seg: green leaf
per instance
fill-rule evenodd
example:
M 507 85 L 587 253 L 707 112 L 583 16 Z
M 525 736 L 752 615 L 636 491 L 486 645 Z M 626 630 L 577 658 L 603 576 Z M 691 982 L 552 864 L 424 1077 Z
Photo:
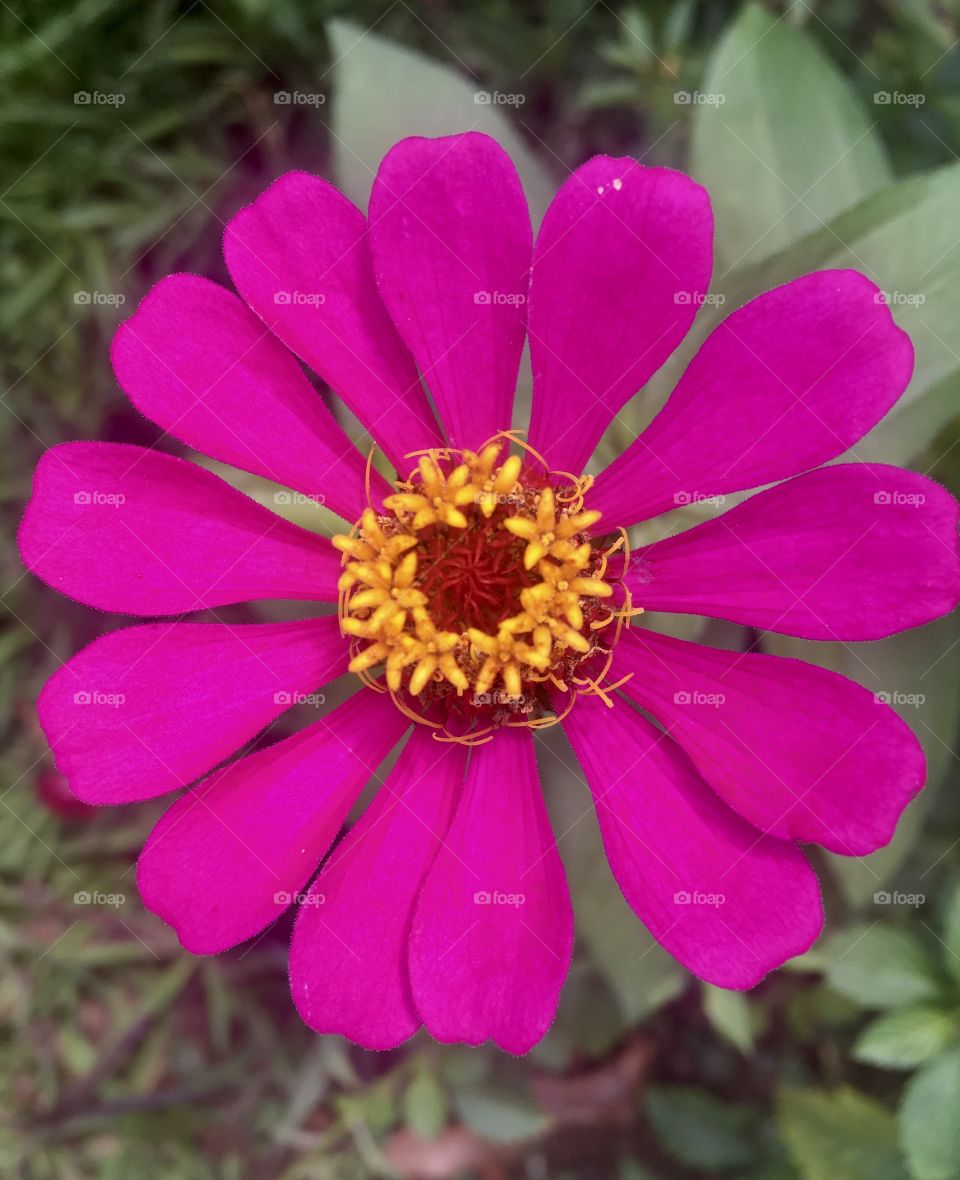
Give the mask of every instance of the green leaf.
M 953 979 L 960 983 L 960 882 L 958 882 L 948 905 L 943 932 L 943 958 L 947 969 Z
M 960 1174 L 960 1049 L 951 1049 L 927 1065 L 911 1079 L 905 1090 L 899 1113 L 902 1143 L 912 1176 L 917 1180 L 952 1180 Z
M 475 129 L 494 137 L 512 157 L 523 183 L 534 224 L 538 223 L 557 185 L 510 124 L 503 110 L 523 110 L 522 95 L 515 96 L 516 103 L 496 104 L 482 99 L 490 93 L 478 80 L 344 20 L 331 21 L 327 31 L 332 46 L 335 105 L 332 125 L 334 174 L 346 194 L 365 209 L 372 183 L 381 159 L 396 142 L 408 136 L 442 136 Z
M 891 1113 L 876 1101 L 848 1088 L 831 1091 L 811 1089 L 787 1088 L 781 1094 L 778 1106 L 778 1120 L 786 1145 L 805 1180 L 906 1180 L 907 1174 L 898 1149 L 896 1121 Z
M 558 726 L 537 735 L 541 777 L 576 911 L 578 935 L 588 949 L 590 958 L 618 999 L 625 1020 L 634 1024 L 672 999 L 685 987 L 690 976 L 653 939 L 623 898 L 607 863 L 590 794 L 575 757 Z
M 832 987 L 856 1001 L 864 1008 L 889 1008 L 936 999 L 941 993 L 941 983 L 923 947 L 906 931 L 877 922 L 870 926 L 858 926 L 836 933 L 828 938 L 822 948 L 827 978 Z
M 493 1143 L 515 1143 L 535 1138 L 547 1130 L 551 1124 L 550 1117 L 524 1097 L 514 1093 L 486 1091 L 461 1091 L 456 1096 L 456 1104 L 463 1121 L 482 1138 Z
M 436 1138 L 445 1127 L 447 1120 L 447 1105 L 445 1093 L 434 1073 L 425 1068 L 419 1068 L 405 1091 L 404 1100 L 404 1114 L 406 1123 L 417 1136 L 427 1140 Z
M 909 724 L 923 745 L 927 763 L 926 787 L 904 812 L 891 843 L 869 856 L 858 858 L 824 854 L 849 903 L 858 908 L 869 906 L 877 897 L 886 905 L 884 885 L 891 881 L 915 843 L 938 790 L 952 763 L 952 746 L 960 704 L 960 680 L 949 654 L 960 636 L 960 619 L 950 616 L 877 642 L 856 644 L 818 643 L 783 636 L 765 635 L 764 650 L 818 664 L 859 682 L 871 691 L 884 696 Z
M 885 1068 L 912 1068 L 936 1055 L 960 1032 L 956 1015 L 934 1006 L 923 1005 L 893 1010 L 884 1014 L 871 1023 L 859 1038 L 853 1050 L 853 1055 L 857 1060 Z
M 753 1046 L 753 1030 L 751 1009 L 750 1004 L 744 993 L 724 989 L 704 983 L 702 987 L 703 1005 L 705 1013 L 714 1029 L 743 1053 L 749 1053 Z
M 697 1168 L 710 1169 L 739 1168 L 751 1163 L 755 1157 L 755 1151 L 747 1133 L 750 1111 L 725 1104 L 706 1092 L 679 1086 L 663 1087 L 649 1087 L 646 1108 L 653 1129 L 663 1149 L 680 1162 Z
M 888 182 L 890 173 L 881 142 L 842 76 L 808 35 L 765 10 L 750 3 L 729 27 L 711 59 L 700 96 L 706 100 L 693 107 L 691 171 L 710 191 L 716 218 L 718 269 L 755 262 L 799 239 Z

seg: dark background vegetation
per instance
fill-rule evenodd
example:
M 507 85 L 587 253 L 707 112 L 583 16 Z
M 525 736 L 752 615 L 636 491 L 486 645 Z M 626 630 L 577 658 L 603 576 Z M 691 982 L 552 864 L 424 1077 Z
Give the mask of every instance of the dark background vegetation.
M 32 705 L 44 680 L 70 653 L 118 622 L 74 605 L 23 575 L 12 539 L 37 457 L 47 445 L 78 437 L 154 443 L 157 435 L 117 390 L 106 355 L 113 328 L 160 275 L 183 268 L 226 280 L 218 249 L 223 221 L 291 166 L 323 172 L 361 201 L 383 149 L 404 134 L 466 128 L 482 117 L 516 151 L 534 204 L 594 152 L 626 153 L 689 169 L 712 188 L 720 228 L 718 280 L 732 302 L 816 265 L 864 265 L 925 302 L 904 315 L 921 359 L 909 409 L 873 438 L 871 454 L 929 472 L 960 490 L 960 244 L 960 23 L 954 6 L 929 0 L 838 0 L 747 8 L 728 2 L 628 3 L 582 0 L 337 3 L 332 0 L 0 0 L 0 420 L 3 618 L 0 622 L 0 1176 L 31 1178 L 294 1180 L 385 1175 L 670 1178 L 727 1176 L 757 1180 L 946 1180 L 960 1174 L 960 908 L 954 898 L 960 858 L 955 737 L 960 680 L 952 621 L 882 644 L 804 653 L 907 700 L 902 709 L 927 746 L 931 786 L 905 819 L 892 850 L 854 864 L 819 858 L 832 933 L 809 955 L 744 997 L 700 985 L 659 953 L 620 901 L 587 821 L 561 843 L 578 909 L 578 950 L 555 1030 L 528 1059 L 435 1045 L 421 1036 L 396 1052 L 375 1055 L 303 1028 L 288 1001 L 285 971 L 288 924 L 218 960 L 192 960 L 138 901 L 130 868 L 161 804 L 96 813 L 72 802 L 54 771 Z M 562 776 L 547 745 L 542 760 L 558 828 L 582 811 L 582 786 Z M 123 896 L 116 906 L 78 906 L 74 893 L 96 889 Z M 521 97 L 491 110 L 470 101 L 477 90 Z M 678 92 L 724 93 L 723 106 L 677 102 Z M 311 105 L 277 103 L 277 91 L 322 95 Z M 122 104 L 76 101 L 77 93 L 122 95 Z M 735 645 L 745 637 L 715 628 L 704 637 Z

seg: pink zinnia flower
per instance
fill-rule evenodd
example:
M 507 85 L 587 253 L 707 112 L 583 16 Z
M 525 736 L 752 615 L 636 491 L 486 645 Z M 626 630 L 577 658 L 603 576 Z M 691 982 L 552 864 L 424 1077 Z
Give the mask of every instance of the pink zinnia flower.
M 914 473 L 874 463 L 819 466 L 843 454 L 888 412 L 911 377 L 913 349 L 871 282 L 855 271 L 814 272 L 736 309 L 707 339 L 652 425 L 594 480 L 581 474 L 607 425 L 683 340 L 709 286 L 713 228 L 707 193 L 682 173 L 599 156 L 567 178 L 534 243 L 522 188 L 510 160 L 492 139 L 473 134 L 401 141 L 381 163 L 366 218 L 326 181 L 299 172 L 285 175 L 227 226 L 224 254 L 240 297 L 187 273 L 161 280 L 115 336 L 115 374 L 137 408 L 166 432 L 210 456 L 324 501 L 348 523 L 334 543 L 284 521 L 196 465 L 146 448 L 93 442 L 57 445 L 42 458 L 19 538 L 26 566 L 66 595 L 104 611 L 176 618 L 107 634 L 55 673 L 38 702 L 43 728 L 77 798 L 100 805 L 148 799 L 198 782 L 161 818 L 138 861 L 141 896 L 194 953 L 218 953 L 266 929 L 291 899 L 300 899 L 289 972 L 295 1003 L 307 1024 L 377 1049 L 397 1045 L 423 1024 L 436 1038 L 527 1051 L 549 1028 L 572 951 L 573 916 L 560 857 L 540 794 L 531 729 L 560 718 L 592 791 L 610 865 L 628 901 L 656 938 L 691 971 L 720 986 L 745 989 L 815 940 L 823 921 L 818 884 L 798 842 L 860 857 L 885 844 L 924 778 L 924 756 L 906 724 L 862 687 L 820 667 L 763 654 L 720 651 L 627 625 L 639 609 L 701 615 L 813 640 L 874 640 L 937 618 L 958 604 L 957 503 L 942 487 Z M 304 731 L 230 763 L 226 760 L 290 705 L 348 670 L 369 684 Z M 623 530 L 688 500 L 774 484 L 711 520 L 626 555 Z M 252 626 L 179 621 L 184 613 L 258 599 L 339 603 L 338 615 Z M 394 489 L 349 442 L 295 360 L 297 356 L 345 400 L 401 475 Z M 525 448 L 509 430 L 523 342 L 529 340 L 534 399 Z M 361 819 L 327 856 L 366 782 L 407 733 L 406 745 Z

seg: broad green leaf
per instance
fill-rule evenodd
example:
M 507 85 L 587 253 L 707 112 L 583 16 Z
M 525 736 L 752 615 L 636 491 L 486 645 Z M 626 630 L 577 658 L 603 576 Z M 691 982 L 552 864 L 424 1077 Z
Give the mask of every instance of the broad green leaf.
M 516 104 L 490 101 L 490 92 L 474 78 L 347 21 L 336 19 L 327 26 L 333 54 L 334 113 L 332 122 L 334 175 L 346 194 L 365 210 L 372 182 L 381 159 L 396 142 L 409 136 L 442 136 L 475 129 L 494 137 L 512 157 L 523 182 L 534 224 L 538 223 L 557 185 L 511 125 L 503 110 L 523 109 L 517 95 Z
M 750 1003 L 744 993 L 720 988 L 704 983 L 702 989 L 704 1011 L 714 1029 L 743 1053 L 749 1053 L 753 1045 L 753 1027 Z
M 481 1091 L 462 1091 L 457 1094 L 455 1100 L 458 1111 L 464 1122 L 482 1138 L 493 1143 L 516 1143 L 537 1137 L 549 1128 L 551 1123 L 550 1117 L 527 1099 L 515 1093 L 485 1090 Z
M 637 1022 L 677 996 L 690 978 L 681 966 L 658 945 L 623 898 L 607 863 L 589 790 L 575 757 L 558 726 L 537 734 L 540 774 L 568 879 L 577 920 L 577 936 L 587 947 L 590 958 L 618 999 L 625 1021 Z
M 742 1168 L 754 1160 L 755 1150 L 747 1134 L 750 1111 L 727 1105 L 706 1092 L 679 1086 L 657 1086 L 648 1088 L 646 1108 L 652 1127 L 663 1149 L 680 1162 L 701 1169 Z
M 860 1037 L 853 1049 L 853 1056 L 858 1060 L 880 1067 L 910 1069 L 936 1055 L 952 1040 L 956 1039 L 960 1030 L 958 1015 L 938 1007 L 923 1005 L 915 1007 L 899 1008 L 883 1014 L 871 1023 Z
M 960 703 L 960 683 L 952 653 L 960 635 L 960 622 L 954 615 L 875 643 L 818 643 L 769 634 L 764 637 L 765 650 L 822 665 L 857 681 L 889 701 L 913 729 L 924 748 L 927 762 L 926 787 L 906 810 L 889 845 L 866 857 L 856 858 L 824 853 L 848 900 L 855 907 L 888 906 L 891 893 L 886 889 L 914 844 L 952 760 L 952 749 Z M 872 911 L 879 918 L 886 909 Z
M 404 1110 L 405 1122 L 416 1135 L 422 1139 L 435 1139 L 447 1124 L 447 1107 L 446 1096 L 435 1074 L 426 1068 L 419 1068 L 404 1093 Z
M 899 1112 L 902 1144 L 913 1180 L 952 1180 L 960 1174 L 960 1047 L 947 1051 L 927 1065 L 911 1079 L 905 1090 Z
M 954 980 L 960 982 L 960 882 L 955 887 L 947 909 L 943 933 L 943 958 L 947 969 Z
M 868 926 L 858 926 L 832 934 L 821 947 L 828 981 L 832 987 L 858 1002 L 861 1007 L 881 1009 L 933 1000 L 940 998 L 942 984 L 923 947 L 907 931 L 877 922 Z
M 804 1180 L 908 1180 L 898 1148 L 896 1121 L 891 1113 L 873 1099 L 848 1088 L 831 1091 L 812 1089 L 788 1088 L 782 1092 L 778 1105 L 778 1120 L 783 1137 Z
M 840 73 L 807 34 L 752 3 L 730 25 L 711 59 L 693 114 L 691 171 L 710 191 L 716 220 L 718 271 L 755 262 L 800 239 L 888 182 L 891 175 L 879 137 Z

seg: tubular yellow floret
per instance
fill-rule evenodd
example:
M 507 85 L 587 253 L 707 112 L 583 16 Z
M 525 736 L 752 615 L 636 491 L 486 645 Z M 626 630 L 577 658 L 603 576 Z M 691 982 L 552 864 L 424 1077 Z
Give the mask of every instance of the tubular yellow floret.
M 614 592 L 605 577 L 610 556 L 625 544 L 625 537 L 603 553 L 594 548 L 587 533 L 599 522 L 600 512 L 583 509 L 583 498 L 593 479 L 548 473 L 549 482 L 523 486 L 523 457 L 503 454 L 514 443 L 542 462 L 542 458 L 512 432 L 504 432 L 476 451 L 441 448 L 411 455 L 417 466 L 383 502 L 384 514 L 368 506 L 350 534 L 332 538 L 343 560 L 338 609 L 342 632 L 355 640 L 349 669 L 371 684 L 371 669 L 383 664 L 385 686 L 407 715 L 417 716 L 398 694 L 436 701 L 438 693 L 451 693 L 480 705 L 493 701 L 525 719 L 508 723 L 541 726 L 556 719 L 535 715 L 537 694 L 545 680 L 575 698 L 574 683 L 605 697 L 597 679 L 576 677 L 576 667 L 595 652 L 607 654 L 594 637 L 614 620 L 618 631 L 631 611 L 628 595 L 623 609 L 599 612 L 599 604 Z M 493 545 L 499 552 L 516 553 L 515 611 L 488 627 L 456 622 L 449 605 L 436 616 L 437 565 L 442 563 L 446 537 L 454 544 L 458 535 L 469 545 Z M 468 729 L 461 737 L 442 731 L 447 740 L 486 741 L 491 730 Z M 501 565 L 493 582 L 504 582 Z

